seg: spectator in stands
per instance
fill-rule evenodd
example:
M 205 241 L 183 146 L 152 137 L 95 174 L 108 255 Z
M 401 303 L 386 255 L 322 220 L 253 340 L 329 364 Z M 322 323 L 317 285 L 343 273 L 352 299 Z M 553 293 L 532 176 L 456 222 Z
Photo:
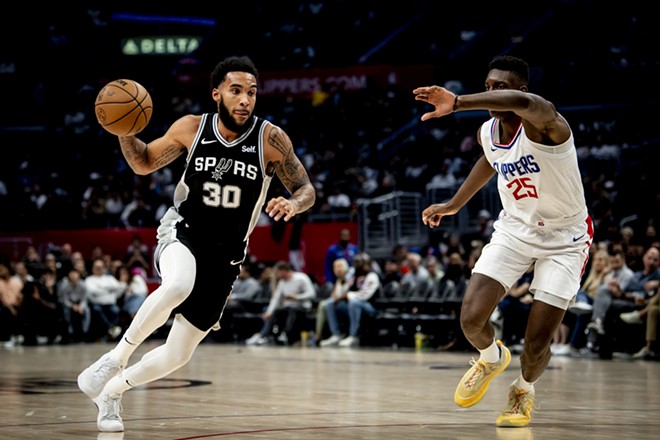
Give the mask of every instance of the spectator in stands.
M 596 245 L 592 245 L 590 253 L 593 255 L 590 258 L 591 264 L 588 272 L 581 285 L 576 297 L 576 301 L 573 305 L 569 307 L 567 315 L 573 315 L 569 319 L 572 324 L 571 334 L 568 338 L 569 349 L 572 348 L 578 350 L 583 348 L 586 343 L 584 336 L 587 325 L 590 321 L 591 313 L 593 309 L 593 302 L 596 297 L 597 291 L 605 282 L 607 274 L 611 271 L 610 262 L 610 256 L 607 250 L 603 248 L 597 248 Z M 560 353 L 566 351 L 566 348 L 559 348 Z
M 585 312 L 590 312 L 593 308 L 593 301 L 595 300 L 598 288 L 605 282 L 606 275 L 611 271 L 609 252 L 605 249 L 598 249 L 592 246 L 592 252 L 590 269 L 581 286 L 577 294 L 575 303 L 568 310 L 579 315 Z
M 57 256 L 52 252 L 48 252 L 44 258 L 44 269 L 49 271 L 53 273 L 56 279 L 59 280 L 59 275 L 61 272 L 61 265 L 57 259 Z M 43 270 L 41 273 L 43 274 Z
M 102 259 L 107 263 L 105 258 L 105 254 L 101 245 L 96 244 L 92 246 L 91 251 L 89 257 L 85 259 L 86 271 L 87 275 L 85 277 L 93 272 L 92 269 L 94 262 L 98 259 Z
M 262 296 L 263 287 L 259 281 L 252 273 L 252 266 L 249 264 L 242 264 L 238 278 L 233 286 L 232 291 L 225 309 L 228 307 L 238 311 L 243 309 L 242 303 L 252 301 Z
M 354 257 L 360 252 L 359 246 L 351 241 L 351 233 L 349 228 L 343 228 L 340 232 L 339 240 L 328 248 L 325 255 L 325 283 L 333 283 L 336 281 L 333 269 L 333 262 L 339 258 L 344 258 L 351 265 Z
M 34 282 L 26 284 L 23 289 L 23 306 L 22 304 L 24 345 L 32 346 L 41 343 L 40 338 L 45 338 L 45 342 L 51 344 L 60 340 L 63 329 L 62 313 L 60 308 L 56 290 L 56 272 L 50 268 L 45 268 L 38 279 Z
M 377 293 L 382 286 L 378 275 L 373 269 L 371 258 L 365 253 L 361 253 L 354 258 L 353 265 L 355 269 L 354 276 L 346 294 L 348 301 L 335 306 L 326 308 L 326 316 L 332 336 L 319 344 L 323 347 L 337 346 L 344 347 L 353 347 L 358 346 L 360 342 L 361 322 L 363 313 L 374 318 L 379 313 L 371 302 L 377 297 Z M 341 327 L 337 312 L 348 314 L 348 336 L 342 339 Z
M 430 181 L 426 185 L 426 190 L 437 189 L 450 189 L 454 188 L 458 181 L 454 175 L 450 170 L 450 159 L 446 159 L 440 163 L 440 167 L 437 174 L 432 177 Z
M 29 273 L 27 265 L 24 261 L 16 261 L 13 265 L 14 273 L 12 277 L 19 280 L 21 283 L 23 285 L 27 283 L 35 281 L 35 277 Z
M 660 278 L 660 249 L 652 245 L 643 254 L 643 268 L 635 272 L 622 295 L 626 302 L 612 304 L 613 312 L 625 323 L 642 323 L 643 316 L 648 316 L 646 335 L 646 345 L 632 357 L 637 359 L 655 356 L 654 346 L 657 335 L 657 315 Z M 623 312 L 626 308 L 634 308 L 635 310 Z
M 469 278 L 468 279 L 466 264 L 462 256 L 459 252 L 455 251 L 448 254 L 448 258 L 447 265 L 445 269 L 445 278 L 453 282 L 455 290 L 454 300 L 458 300 L 462 299 L 466 290 L 468 284 Z
M 41 256 L 35 246 L 31 245 L 27 247 L 23 260 L 22 260 L 26 267 L 28 273 L 35 279 L 39 278 L 40 272 L 44 266 Z
M 72 253 L 71 262 L 72 267 L 80 273 L 81 279 L 83 279 L 87 277 L 89 273 L 86 262 L 81 252 L 77 251 Z
M 121 327 L 119 326 L 120 308 L 118 304 L 118 300 L 124 293 L 127 287 L 126 280 L 120 281 L 112 275 L 108 273 L 108 269 L 104 260 L 99 258 L 93 261 L 91 274 L 85 280 L 88 298 L 88 302 L 92 311 L 92 324 L 95 334 L 89 336 L 93 338 L 100 335 L 100 338 L 104 340 L 114 340 L 118 338 L 121 333 Z
M 660 248 L 650 246 L 643 255 L 643 267 L 635 272 L 627 286 L 624 290 L 623 295 L 628 300 L 641 304 L 647 301 L 653 295 L 657 292 L 660 281 Z
M 478 214 L 478 224 L 476 233 L 476 237 L 484 243 L 488 243 L 489 242 L 493 232 L 494 231 L 493 226 L 494 221 L 490 212 L 485 209 L 481 209 Z
M 446 301 L 451 301 L 460 302 L 460 298 L 457 294 L 456 286 L 453 280 L 449 278 L 442 267 L 440 260 L 430 255 L 427 259 L 426 265 L 431 277 L 432 285 L 430 293 L 428 298 Z
M 58 300 L 63 314 L 65 332 L 63 338 L 64 343 L 73 342 L 81 342 L 87 339 L 91 321 L 91 311 L 88 305 L 86 284 L 82 279 L 79 271 L 72 267 L 66 276 L 58 282 L 57 288 Z
M 61 245 L 59 254 L 57 258 L 59 265 L 58 280 L 60 280 L 65 277 L 66 277 L 69 271 L 72 266 L 72 261 L 73 249 L 71 243 L 65 243 Z
M 12 276 L 8 265 L 4 263 L 0 263 L 0 341 L 6 347 L 13 347 L 16 343 L 21 331 L 20 325 L 21 315 L 21 308 L 23 300 L 23 294 L 22 292 L 24 285 L 20 278 Z
M 227 336 L 231 336 L 231 339 L 238 340 L 240 333 L 234 318 L 237 313 L 242 313 L 249 309 L 249 305 L 262 298 L 265 298 L 263 284 L 256 278 L 252 272 L 254 269 L 252 263 L 243 263 L 237 279 L 234 283 L 231 294 L 228 298 L 222 314 L 221 323 L 223 328 L 228 328 Z M 216 340 L 225 335 L 216 335 Z
M 447 240 L 447 249 L 445 254 L 448 258 L 452 253 L 458 253 L 463 260 L 467 257 L 468 253 L 465 247 L 462 242 L 462 238 L 460 234 L 456 232 L 452 232 L 449 236 Z M 444 261 L 445 264 L 449 264 L 448 261 Z
M 148 246 L 143 241 L 139 234 L 135 234 L 132 238 L 131 241 L 126 250 L 126 254 L 124 258 L 124 263 L 130 268 L 139 267 L 143 269 L 146 273 L 150 273 L 151 263 L 151 252 Z
M 658 336 L 658 319 L 660 315 L 660 293 L 656 291 L 656 293 L 649 299 L 647 303 L 642 309 L 620 314 L 620 319 L 625 323 L 633 325 L 642 324 L 646 323 L 645 340 L 645 345 L 637 352 L 632 355 L 633 359 L 657 359 L 659 354 L 656 344 Z
M 134 207 L 127 216 L 125 224 L 127 228 L 146 228 L 155 226 L 157 222 L 154 217 L 151 206 L 146 202 L 142 196 L 138 196 L 136 199 L 136 203 Z
M 400 285 L 403 274 L 401 270 L 401 264 L 392 257 L 385 259 L 382 279 L 383 291 L 383 296 L 386 298 L 393 298 L 399 295 Z
M 625 254 L 622 250 L 617 250 L 610 256 L 610 262 L 611 270 L 606 276 L 603 284 L 597 290 L 593 305 L 591 320 L 587 326 L 587 330 L 589 331 L 588 346 L 592 351 L 598 351 L 597 340 L 599 335 L 604 335 L 606 330 L 604 324 L 606 315 L 612 304 L 615 298 L 622 298 L 626 289 L 634 274 L 632 270 L 626 265 Z
M 316 289 L 311 279 L 306 273 L 295 271 L 289 262 L 281 261 L 274 266 L 275 277 L 277 281 L 268 306 L 262 317 L 264 324 L 261 330 L 246 341 L 246 345 L 262 345 L 267 343 L 275 325 L 281 330 L 277 338 L 277 342 L 287 345 L 295 343 L 300 337 L 299 333 L 304 327 L 304 321 L 306 314 L 312 310 L 312 302 L 316 296 Z
M 343 183 L 339 182 L 335 182 L 332 187 L 331 193 L 327 197 L 327 203 L 330 209 L 330 212 L 337 214 L 345 214 L 350 213 L 352 206 L 352 202 L 350 196 L 346 192 L 343 187 Z
M 403 276 L 401 280 L 400 290 L 400 295 L 404 297 L 426 297 L 430 292 L 432 284 L 428 270 L 422 264 L 422 258 L 420 254 L 416 252 L 408 252 L 406 259 L 408 270 Z
M 121 264 L 113 271 L 116 279 L 121 283 L 125 283 L 126 287 L 121 298 L 121 310 L 126 316 L 128 323 L 132 320 L 140 307 L 145 300 L 148 294 L 148 286 L 146 280 L 146 270 L 140 266 L 136 266 L 130 267 L 125 264 Z
M 353 272 L 348 270 L 352 268 L 345 258 L 338 258 L 333 263 L 333 271 L 335 276 L 335 280 L 329 297 L 320 301 L 317 307 L 316 314 L 316 323 L 315 334 L 322 346 L 339 342 L 341 338 L 332 334 L 327 340 L 323 340 L 324 333 L 328 308 L 346 308 L 347 294 L 350 284 L 353 280 Z

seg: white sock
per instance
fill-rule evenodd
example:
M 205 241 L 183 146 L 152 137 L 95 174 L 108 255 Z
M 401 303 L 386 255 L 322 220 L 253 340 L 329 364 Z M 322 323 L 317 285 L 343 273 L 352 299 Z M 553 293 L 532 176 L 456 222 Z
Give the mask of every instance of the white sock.
M 122 366 L 127 366 L 128 360 L 132 353 L 136 350 L 140 343 L 135 343 L 129 342 L 125 334 L 110 353 L 111 356 L 118 360 Z
M 521 375 L 511 384 L 513 385 L 517 388 L 525 392 L 528 392 L 534 388 L 534 383 L 536 382 L 528 382 L 523 379 L 522 375 Z
M 501 353 L 500 354 L 500 349 L 495 340 L 494 340 L 492 344 L 488 347 L 482 350 L 479 350 L 481 359 L 485 362 L 490 363 L 494 363 L 499 361 Z
M 122 371 L 122 373 L 113 377 L 105 386 L 103 391 L 113 396 L 121 396 L 124 392 L 133 387 L 126 381 Z

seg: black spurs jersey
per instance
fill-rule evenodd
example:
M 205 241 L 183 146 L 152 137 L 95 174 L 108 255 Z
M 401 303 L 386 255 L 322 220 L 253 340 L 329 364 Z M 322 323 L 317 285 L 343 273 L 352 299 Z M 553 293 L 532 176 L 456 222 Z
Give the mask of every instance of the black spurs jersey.
M 243 242 L 247 239 L 255 226 L 263 206 L 272 177 L 266 174 L 264 159 L 263 132 L 270 122 L 253 116 L 252 126 L 235 141 L 227 142 L 218 131 L 218 113 L 207 113 L 202 115 L 202 120 L 186 160 L 186 168 L 175 190 L 173 201 L 175 207 L 192 233 L 199 234 L 206 244 L 219 243 L 223 244 Z

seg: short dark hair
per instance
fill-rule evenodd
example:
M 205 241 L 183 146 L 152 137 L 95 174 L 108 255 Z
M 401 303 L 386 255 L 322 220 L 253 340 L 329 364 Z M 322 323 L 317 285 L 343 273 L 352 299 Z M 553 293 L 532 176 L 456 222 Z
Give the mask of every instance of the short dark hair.
M 246 56 L 230 56 L 219 62 L 215 67 L 211 74 L 210 81 L 210 85 L 212 89 L 218 87 L 224 80 L 228 72 L 246 72 L 254 75 L 257 80 L 258 78 L 258 71 L 252 60 Z
M 292 271 L 293 267 L 289 262 L 285 261 L 278 261 L 274 266 L 274 270 L 279 271 L 277 270 L 284 271 Z
M 497 69 L 514 73 L 526 84 L 529 82 L 529 66 L 527 62 L 520 58 L 508 55 L 503 55 L 494 57 L 489 64 L 489 70 Z

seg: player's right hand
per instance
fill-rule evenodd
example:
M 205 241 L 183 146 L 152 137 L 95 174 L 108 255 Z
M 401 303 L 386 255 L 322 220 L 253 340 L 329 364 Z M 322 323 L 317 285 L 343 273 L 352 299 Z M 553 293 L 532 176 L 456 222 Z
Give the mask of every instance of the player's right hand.
M 450 210 L 446 203 L 441 203 L 439 204 L 433 204 L 426 208 L 422 213 L 422 222 L 432 228 L 437 227 L 440 223 L 442 217 L 446 215 L 451 215 L 455 213 Z

